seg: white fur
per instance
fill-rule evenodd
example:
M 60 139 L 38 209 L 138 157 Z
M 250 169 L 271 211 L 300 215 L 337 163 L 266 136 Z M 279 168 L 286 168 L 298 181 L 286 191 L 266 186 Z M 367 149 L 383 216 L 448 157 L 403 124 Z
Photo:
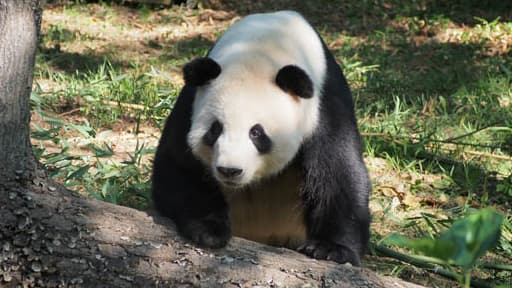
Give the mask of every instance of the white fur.
M 249 15 L 233 25 L 218 41 L 209 54 L 221 67 L 222 71 L 219 77 L 204 86 L 198 88 L 193 107 L 192 126 L 188 136 L 188 142 L 194 154 L 209 166 L 215 177 L 222 183 L 224 179 L 217 173 L 215 167 L 220 166 L 241 168 L 245 171 L 236 181 L 237 186 L 243 186 L 280 172 L 296 155 L 303 141 L 313 133 L 318 124 L 321 88 L 325 77 L 326 65 L 325 57 L 321 42 L 316 32 L 298 13 L 287 11 L 273 13 Z M 281 90 L 275 83 L 275 78 L 280 68 L 291 64 L 299 66 L 308 74 L 314 85 L 314 96 L 309 99 L 295 98 Z M 252 126 L 259 123 L 273 142 L 271 153 L 261 155 L 249 138 L 249 131 Z M 223 124 L 223 132 L 212 149 L 202 143 L 202 138 L 216 119 Z

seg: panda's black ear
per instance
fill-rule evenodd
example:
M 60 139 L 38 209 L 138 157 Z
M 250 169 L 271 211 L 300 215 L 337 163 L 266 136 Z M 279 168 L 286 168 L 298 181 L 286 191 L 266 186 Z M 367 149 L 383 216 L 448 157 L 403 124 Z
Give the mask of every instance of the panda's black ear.
M 291 95 L 296 96 L 303 98 L 309 98 L 313 97 L 313 84 L 311 79 L 304 70 L 294 65 L 288 65 L 281 68 L 278 72 L 275 80 L 277 85 L 283 90 Z
M 185 65 L 183 69 L 183 74 L 186 85 L 195 86 L 200 86 L 205 84 L 209 81 L 216 78 L 221 72 L 221 68 L 219 64 L 212 59 L 207 57 L 201 57 L 193 60 Z

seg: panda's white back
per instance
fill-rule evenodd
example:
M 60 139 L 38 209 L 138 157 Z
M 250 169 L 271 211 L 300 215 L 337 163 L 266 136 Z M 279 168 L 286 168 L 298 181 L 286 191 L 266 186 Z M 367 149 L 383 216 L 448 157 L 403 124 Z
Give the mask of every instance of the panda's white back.
M 317 33 L 301 15 L 293 11 L 280 11 L 278 12 L 254 14 L 244 17 L 229 28 L 220 38 L 209 53 L 208 57 L 212 58 L 221 66 L 222 70 L 220 77 L 224 83 L 232 81 L 231 89 L 240 91 L 261 90 L 269 84 L 275 82 L 276 73 L 283 67 L 287 65 L 296 65 L 305 71 L 311 79 L 314 87 L 313 97 L 309 99 L 301 99 L 300 104 L 300 112 L 294 115 L 301 115 L 301 127 L 299 133 L 306 137 L 312 134 L 318 125 L 321 90 L 323 86 L 326 73 L 326 62 L 324 49 Z M 227 103 L 232 101 L 234 97 L 229 97 L 222 102 Z M 237 90 L 237 82 L 245 87 Z M 278 105 L 267 109 L 281 109 Z M 261 104 L 262 100 L 257 99 L 256 105 Z M 254 86 L 248 88 L 248 84 Z
M 208 56 L 221 65 L 224 74 L 228 70 L 238 70 L 240 65 L 246 65 L 261 70 L 260 73 L 274 79 L 276 72 L 285 65 L 295 64 L 305 70 L 311 78 L 314 85 L 314 98 L 318 98 L 325 77 L 326 69 L 326 61 L 321 41 L 317 33 L 301 15 L 293 11 L 280 11 L 271 13 L 252 14 L 241 19 L 232 26 L 222 35 L 210 52 Z M 267 65 L 261 65 L 261 61 L 265 61 Z

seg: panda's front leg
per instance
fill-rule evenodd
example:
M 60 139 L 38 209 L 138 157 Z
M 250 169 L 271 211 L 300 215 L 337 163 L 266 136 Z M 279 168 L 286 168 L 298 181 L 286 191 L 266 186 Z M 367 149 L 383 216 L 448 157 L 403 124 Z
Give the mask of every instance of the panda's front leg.
M 322 145 L 318 147 L 309 147 L 304 156 L 305 181 L 302 193 L 304 204 L 307 241 L 297 250 L 313 258 L 330 260 L 340 263 L 350 263 L 360 267 L 362 257 L 367 247 L 369 236 L 370 215 L 368 201 L 371 186 L 366 168 L 359 150 L 356 145 L 339 145 L 331 149 L 323 149 L 328 146 L 320 141 L 320 143 L 310 143 L 310 145 Z
M 176 223 L 179 234 L 200 246 L 210 248 L 219 248 L 225 246 L 231 237 L 231 231 L 227 204 L 223 196 L 216 186 L 206 179 L 200 168 L 189 170 L 180 167 L 173 158 L 164 151 L 158 151 L 154 161 L 153 186 L 153 199 L 155 208 L 163 215 L 172 219 Z
M 182 236 L 189 239 L 199 246 L 207 248 L 220 248 L 226 246 L 231 236 L 231 230 L 227 205 L 222 195 L 211 185 L 206 185 L 200 181 L 192 179 L 187 179 L 190 181 L 186 188 L 180 193 L 183 198 L 176 202 L 182 203 L 181 207 L 176 207 L 176 213 L 174 219 L 178 229 Z
M 196 218 L 186 218 L 176 221 L 179 230 L 181 234 L 199 246 L 207 248 L 221 248 L 227 245 L 228 242 L 231 237 L 231 231 L 228 216 L 218 212 L 216 213 L 212 213 Z

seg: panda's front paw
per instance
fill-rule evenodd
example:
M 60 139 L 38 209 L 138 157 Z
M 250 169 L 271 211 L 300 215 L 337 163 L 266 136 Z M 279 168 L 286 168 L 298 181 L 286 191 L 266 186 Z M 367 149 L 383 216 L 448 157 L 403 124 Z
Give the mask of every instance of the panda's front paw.
M 199 246 L 207 248 L 220 248 L 226 246 L 231 236 L 231 232 L 229 220 L 225 217 L 223 217 L 212 214 L 203 218 L 197 219 L 191 219 L 182 221 L 178 224 L 178 228 L 181 234 Z
M 313 240 L 307 240 L 303 245 L 298 248 L 298 251 L 310 257 L 317 259 L 334 261 L 338 263 L 350 263 L 355 266 L 360 266 L 360 258 L 357 253 L 348 247 L 331 242 L 327 241 Z

